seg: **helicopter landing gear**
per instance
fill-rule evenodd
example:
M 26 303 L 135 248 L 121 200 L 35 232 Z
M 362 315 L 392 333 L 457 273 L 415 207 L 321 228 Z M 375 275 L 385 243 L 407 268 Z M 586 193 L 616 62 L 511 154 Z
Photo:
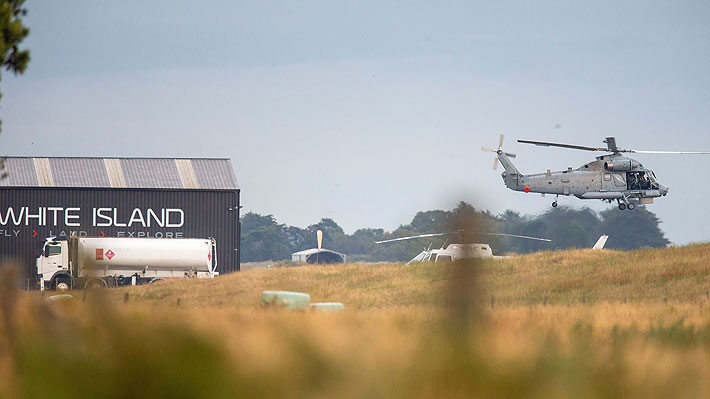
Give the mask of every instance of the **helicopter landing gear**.
M 624 196 L 623 200 L 617 199 L 619 209 L 622 210 L 628 209 L 629 210 L 634 210 L 636 206 L 625 197 Z
M 552 207 L 555 208 L 558 206 L 558 199 L 559 195 L 556 195 L 555 199 L 552 203 Z

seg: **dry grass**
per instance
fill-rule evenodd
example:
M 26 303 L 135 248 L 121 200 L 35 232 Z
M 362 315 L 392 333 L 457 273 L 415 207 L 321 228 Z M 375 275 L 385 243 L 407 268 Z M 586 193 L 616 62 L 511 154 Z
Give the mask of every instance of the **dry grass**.
M 710 397 L 710 311 L 708 263 L 710 244 L 676 248 L 627 252 L 582 250 L 549 252 L 470 265 L 423 264 L 409 267 L 399 264 L 316 266 L 249 270 L 208 280 L 163 281 L 154 285 L 90 292 L 74 292 L 75 300 L 62 303 L 46 303 L 35 293 L 22 293 L 14 299 L 2 290 L 1 307 L 14 309 L 3 324 L 0 345 L 0 395 L 26 397 L 118 396 L 293 397 L 698 397 Z M 261 310 L 259 295 L 265 288 L 309 292 L 313 301 L 344 302 L 347 311 L 334 314 Z M 59 384 L 65 378 L 74 384 Z
M 628 252 L 612 251 L 577 250 L 545 252 L 499 260 L 490 260 L 477 265 L 479 286 L 486 302 L 493 296 L 496 304 L 507 305 L 524 305 L 547 304 L 565 304 L 624 301 L 636 303 L 643 302 L 675 301 L 688 302 L 709 300 L 710 278 L 710 244 L 697 244 L 681 248 L 653 249 Z M 375 307 L 435 305 L 443 299 L 447 288 L 451 283 L 451 275 L 446 264 L 419 264 L 411 266 L 395 263 L 378 264 L 314 265 L 284 268 L 261 268 L 220 276 L 212 280 L 182 280 L 166 281 L 156 284 L 108 291 L 113 301 L 122 301 L 126 292 L 132 302 L 173 305 L 179 297 L 183 306 L 216 307 L 259 307 L 258 298 L 261 290 L 274 289 L 308 292 L 314 301 L 336 301 L 345 303 L 349 309 L 367 309 Z

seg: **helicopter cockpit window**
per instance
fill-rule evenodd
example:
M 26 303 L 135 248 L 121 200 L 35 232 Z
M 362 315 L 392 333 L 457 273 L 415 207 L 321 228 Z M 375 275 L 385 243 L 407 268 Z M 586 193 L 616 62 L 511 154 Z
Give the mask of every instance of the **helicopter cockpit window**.
M 436 261 L 439 262 L 450 262 L 452 261 L 452 257 L 449 255 L 438 255 Z
M 657 189 L 658 185 L 653 178 L 651 172 L 647 175 L 645 171 L 638 172 L 627 172 L 628 178 L 628 189 L 633 190 L 642 190 Z
M 651 189 L 658 189 L 659 187 L 656 177 L 654 172 L 649 170 L 647 173 L 647 175 Z

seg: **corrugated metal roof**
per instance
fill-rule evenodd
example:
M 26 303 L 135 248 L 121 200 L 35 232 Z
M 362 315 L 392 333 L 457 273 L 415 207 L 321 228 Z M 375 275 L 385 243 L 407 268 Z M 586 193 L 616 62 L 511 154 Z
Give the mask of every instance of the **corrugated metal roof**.
M 239 188 L 230 159 L 206 158 L 193 159 L 185 158 L 119 158 L 75 157 L 7 157 L 5 163 L 6 178 L 0 181 L 0 187 L 59 187 L 116 188 L 177 189 L 235 190 Z
M 181 183 L 177 168 L 175 164 L 175 160 L 169 159 L 121 159 L 121 165 L 125 178 L 126 186 L 130 188 L 141 188 L 149 186 L 152 188 L 184 188 Z
M 5 162 L 5 171 L 8 176 L 4 179 L 0 180 L 0 185 L 13 186 L 24 186 L 35 187 L 40 186 L 36 171 L 34 166 L 34 162 L 33 158 L 7 158 Z
M 97 158 L 82 159 L 78 158 L 50 158 L 49 163 L 52 173 L 53 180 L 56 187 L 93 187 L 97 185 L 101 187 L 111 187 L 107 172 L 102 160 Z

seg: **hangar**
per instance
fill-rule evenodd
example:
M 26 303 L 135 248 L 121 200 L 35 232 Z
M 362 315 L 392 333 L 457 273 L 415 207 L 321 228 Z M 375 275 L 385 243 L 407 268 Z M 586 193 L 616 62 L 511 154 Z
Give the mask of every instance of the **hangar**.
M 292 253 L 292 262 L 303 262 L 311 264 L 320 263 L 326 264 L 335 263 L 345 263 L 346 259 L 346 255 L 331 250 L 314 248 Z
M 240 270 L 240 226 L 239 221 L 240 191 L 230 158 L 174 158 L 6 157 L 4 172 L 6 176 L 0 180 L 0 259 L 15 258 L 22 262 L 24 279 L 29 287 L 36 277 L 35 260 L 47 236 L 67 237 L 72 235 L 102 237 L 214 238 L 217 244 L 217 269 L 221 274 Z

